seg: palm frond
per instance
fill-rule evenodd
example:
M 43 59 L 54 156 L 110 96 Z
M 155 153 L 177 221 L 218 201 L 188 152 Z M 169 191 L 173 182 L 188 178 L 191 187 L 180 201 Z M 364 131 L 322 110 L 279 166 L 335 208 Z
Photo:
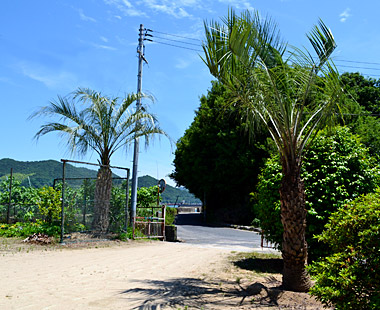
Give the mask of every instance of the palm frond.
M 122 147 L 127 146 L 132 142 L 135 137 L 145 137 L 149 140 L 156 134 L 162 135 L 167 135 L 163 130 L 159 128 L 158 122 L 155 116 L 147 112 L 146 107 L 136 110 L 132 110 L 131 106 L 136 99 L 144 97 L 151 98 L 142 94 L 137 95 L 133 94 L 128 95 L 122 100 L 117 97 L 112 98 L 102 95 L 98 92 L 85 88 L 80 88 L 71 94 L 71 100 L 58 96 L 58 100 L 50 102 L 48 106 L 44 107 L 32 114 L 30 118 L 41 116 L 58 117 L 62 122 L 49 122 L 41 126 L 40 130 L 36 133 L 35 138 L 37 139 L 46 134 L 53 132 L 61 133 L 62 136 L 66 141 L 70 150 L 80 155 L 86 154 L 89 150 L 93 150 L 99 155 L 101 163 L 106 164 L 110 162 L 110 158 L 115 151 Z

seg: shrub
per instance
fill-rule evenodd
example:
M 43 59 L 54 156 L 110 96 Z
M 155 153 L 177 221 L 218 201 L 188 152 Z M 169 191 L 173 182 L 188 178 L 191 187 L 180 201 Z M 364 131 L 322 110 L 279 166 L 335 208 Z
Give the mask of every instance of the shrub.
M 332 254 L 320 261 L 312 264 L 309 268 L 309 272 L 315 276 L 316 283 L 310 292 L 326 305 L 334 304 L 337 309 L 380 309 L 380 192 L 378 188 L 375 193 L 368 194 L 357 199 L 333 213 L 322 234 L 316 238 L 331 247 Z
M 0 236 L 9 237 L 27 237 L 35 233 L 41 233 L 49 235 L 49 236 L 58 237 L 60 233 L 60 226 L 51 224 L 38 220 L 35 222 L 26 222 L 24 223 L 18 222 L 14 224 L 0 224 Z
M 321 233 L 330 215 L 343 205 L 361 195 L 373 191 L 379 184 L 379 169 L 375 162 L 368 154 L 367 149 L 363 147 L 355 136 L 346 128 L 339 128 L 331 134 L 324 132 L 318 135 L 310 147 L 305 151 L 302 175 L 305 184 L 306 200 L 306 207 L 308 211 L 306 236 L 309 248 L 309 258 L 313 260 L 325 256 L 329 253 L 329 246 L 321 245 L 313 236 Z M 274 243 L 281 249 L 283 229 L 280 218 L 280 199 L 278 191 L 281 183 L 282 174 L 278 156 L 274 156 L 268 160 L 260 176 L 254 203 L 254 213 L 260 221 L 260 226 L 263 230 L 265 238 Z
M 45 217 L 46 222 L 51 223 L 54 221 L 59 220 L 61 215 L 61 209 L 62 205 L 61 198 L 61 190 L 56 190 L 52 187 L 43 187 L 38 192 L 40 200 L 37 203 L 39 208 L 40 214 Z
M 175 218 L 177 214 L 177 208 L 171 207 L 166 207 L 166 211 L 165 224 L 168 225 L 173 225 L 175 220 Z

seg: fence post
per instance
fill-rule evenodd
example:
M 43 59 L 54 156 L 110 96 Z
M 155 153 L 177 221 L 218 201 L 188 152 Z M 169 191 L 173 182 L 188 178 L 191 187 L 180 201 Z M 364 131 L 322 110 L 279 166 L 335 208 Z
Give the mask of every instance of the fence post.
M 125 232 L 127 233 L 128 226 L 129 220 L 129 185 L 130 171 L 128 168 L 127 172 L 126 189 L 126 198 L 125 215 Z
M 165 230 L 166 214 L 166 205 L 163 205 L 162 210 L 162 219 L 163 217 L 162 231 L 163 241 L 167 240 L 166 239 Z
M 62 173 L 63 173 L 62 182 L 62 198 L 61 215 L 61 228 L 60 241 L 61 245 L 63 243 L 64 229 L 64 208 L 65 198 L 64 194 L 65 190 L 65 167 L 66 161 L 64 160 L 62 160 L 63 164 L 63 168 Z
M 10 213 L 11 205 L 12 191 L 12 187 L 13 173 L 13 169 L 12 167 L 10 173 L 10 177 L 9 194 L 9 200 L 7 212 L 7 223 L 10 224 Z

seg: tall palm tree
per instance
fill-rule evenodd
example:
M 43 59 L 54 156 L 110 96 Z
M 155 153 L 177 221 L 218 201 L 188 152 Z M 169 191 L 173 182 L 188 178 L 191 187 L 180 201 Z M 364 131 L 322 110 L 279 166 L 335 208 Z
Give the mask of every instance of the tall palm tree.
M 131 94 L 122 99 L 103 96 L 98 92 L 88 89 L 79 88 L 68 98 L 58 97 L 58 101 L 51 101 L 49 105 L 44 107 L 32 114 L 31 118 L 38 116 L 46 116 L 59 119 L 59 121 L 44 123 L 34 137 L 38 139 L 49 132 L 59 132 L 66 139 L 70 151 L 79 155 L 84 155 L 89 151 L 95 151 L 99 156 L 99 168 L 95 187 L 93 228 L 98 234 L 107 232 L 109 221 L 109 214 L 112 180 L 112 173 L 109 166 L 111 157 L 118 149 L 129 146 L 135 138 L 143 137 L 147 146 L 154 135 L 167 134 L 159 127 L 157 119 L 143 108 L 137 110 L 131 109 L 131 105 L 136 101 L 139 95 Z
M 230 103 L 239 106 L 242 116 L 253 131 L 258 118 L 266 125 L 280 153 L 283 175 L 280 191 L 281 203 L 281 220 L 284 228 L 282 254 L 284 263 L 283 278 L 283 286 L 287 289 L 295 291 L 307 291 L 310 287 L 311 283 L 305 267 L 307 263 L 307 245 L 305 237 L 306 216 L 304 184 L 300 176 L 303 150 L 324 121 L 333 115 L 341 96 L 341 90 L 338 73 L 333 64 L 329 59 L 336 46 L 334 39 L 330 31 L 321 20 L 312 30 L 308 37 L 316 53 L 315 58 L 307 51 L 288 47 L 281 39 L 275 23 L 267 18 L 262 20 L 257 12 L 252 14 L 247 11 L 238 16 L 231 10 L 228 16 L 220 23 L 213 21 L 205 24 L 206 37 L 203 46 L 205 54 L 203 59 L 212 74 L 230 89 L 233 94 L 233 98 Z

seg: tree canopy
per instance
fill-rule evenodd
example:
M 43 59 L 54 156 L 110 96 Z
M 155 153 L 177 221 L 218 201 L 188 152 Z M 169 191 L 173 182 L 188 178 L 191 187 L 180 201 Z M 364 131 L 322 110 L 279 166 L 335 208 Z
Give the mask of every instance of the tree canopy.
M 258 132 L 250 142 L 245 133 L 245 126 L 236 117 L 236 113 L 233 108 L 227 106 L 228 91 L 220 82 L 213 82 L 208 94 L 200 97 L 200 106 L 192 123 L 183 136 L 177 143 L 174 162 L 175 168 L 171 176 L 178 184 L 184 186 L 201 199 L 206 206 L 206 212 L 209 219 L 235 223 L 249 223 L 252 216 L 249 206 L 249 194 L 255 186 L 259 170 L 263 163 L 263 158 L 267 156 L 265 146 L 267 134 Z
M 304 185 L 301 177 L 302 155 L 311 138 L 334 113 L 342 98 L 342 91 L 338 71 L 329 59 L 336 47 L 334 38 L 329 28 L 320 20 L 307 36 L 312 46 L 315 57 L 310 51 L 289 47 L 282 43 L 276 24 L 268 18 L 262 18 L 258 12 L 243 12 L 239 17 L 232 9 L 221 23 L 213 21 L 205 24 L 204 61 L 211 73 L 231 91 L 230 104 L 238 108 L 252 131 L 256 130 L 257 118 L 265 125 L 279 151 L 283 174 L 280 190 L 281 210 L 281 219 L 284 229 L 282 247 L 282 254 L 284 262 L 283 287 L 296 291 L 306 291 L 312 286 L 305 268 L 307 259 L 307 245 L 305 235 L 306 222 L 305 195 Z
M 308 225 L 306 233 L 309 250 L 309 259 L 314 260 L 329 254 L 329 246 L 319 244 L 314 236 L 321 233 L 331 214 L 349 202 L 363 194 L 371 193 L 380 183 L 380 170 L 375 160 L 369 155 L 368 150 L 360 142 L 357 136 L 353 135 L 348 128 L 338 128 L 331 132 L 326 130 L 320 133 L 305 152 L 302 174 L 305 183 L 307 218 Z M 275 155 L 268 159 L 259 177 L 259 181 L 254 199 L 254 213 L 258 218 L 265 237 L 281 249 L 282 233 L 283 229 L 281 225 L 280 214 L 280 200 L 279 191 L 282 175 L 279 158 Z
M 109 202 L 111 197 L 112 173 L 109 166 L 112 155 L 121 148 L 130 146 L 135 138 L 145 137 L 146 146 L 156 134 L 166 134 L 160 127 L 155 116 L 147 112 L 145 107 L 133 109 L 132 104 L 143 95 L 129 94 L 123 99 L 105 96 L 93 90 L 80 88 L 68 98 L 58 96 L 58 101 L 52 101 L 46 106 L 34 113 L 31 117 L 44 116 L 54 119 L 51 121 L 43 124 L 34 137 L 38 138 L 52 132 L 59 132 L 65 139 L 70 151 L 79 155 L 83 155 L 90 151 L 97 153 L 100 166 L 97 177 L 95 193 L 95 201 L 93 227 L 99 233 L 107 233 L 109 222 Z

